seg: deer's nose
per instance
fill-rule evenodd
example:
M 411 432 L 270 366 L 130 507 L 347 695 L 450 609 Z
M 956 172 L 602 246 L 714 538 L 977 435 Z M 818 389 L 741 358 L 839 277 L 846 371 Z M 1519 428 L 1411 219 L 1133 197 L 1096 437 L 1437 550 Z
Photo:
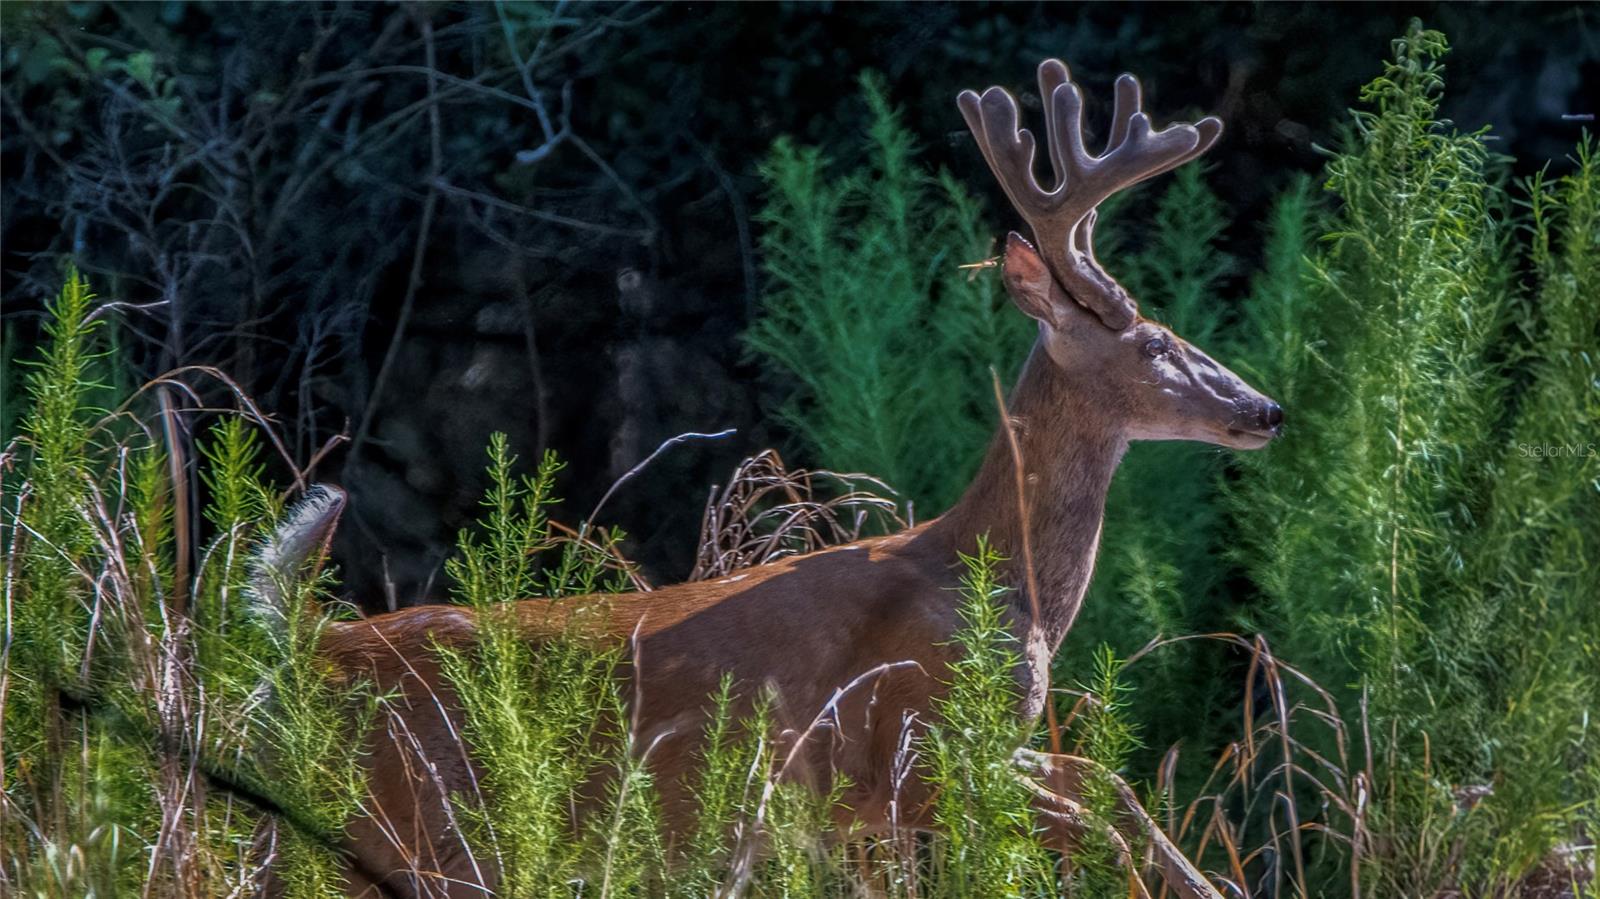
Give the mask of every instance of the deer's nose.
M 1260 418 L 1263 428 L 1267 430 L 1277 430 L 1283 423 L 1283 410 L 1277 403 L 1269 402 L 1260 410 Z

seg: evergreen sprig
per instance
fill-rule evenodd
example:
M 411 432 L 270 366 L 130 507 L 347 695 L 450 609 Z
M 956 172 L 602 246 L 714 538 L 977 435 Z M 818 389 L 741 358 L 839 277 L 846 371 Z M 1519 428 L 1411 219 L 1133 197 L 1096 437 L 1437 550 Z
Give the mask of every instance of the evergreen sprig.
M 1033 326 L 1011 310 L 995 278 L 960 269 L 995 252 L 978 203 L 948 173 L 930 174 L 917 163 L 914 143 L 887 98 L 881 78 L 868 74 L 860 82 L 872 118 L 860 166 L 843 171 L 818 149 L 779 139 L 762 171 L 768 193 L 760 219 L 765 228 L 761 244 L 769 281 L 760 316 L 745 338 L 772 378 L 781 401 L 777 409 L 822 467 L 877 475 L 929 513 L 941 512 L 960 495 L 975 468 L 994 413 L 987 370 L 1014 371 L 1025 353 Z

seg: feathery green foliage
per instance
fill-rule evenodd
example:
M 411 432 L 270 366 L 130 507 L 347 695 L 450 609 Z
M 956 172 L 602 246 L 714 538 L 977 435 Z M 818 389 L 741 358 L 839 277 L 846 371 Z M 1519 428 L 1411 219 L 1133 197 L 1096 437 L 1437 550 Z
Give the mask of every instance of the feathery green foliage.
M 1577 170 L 1551 183 L 1541 177 L 1529 184 L 1533 282 L 1515 329 L 1526 341 L 1511 363 L 1525 385 L 1500 458 L 1492 465 L 1488 504 L 1471 565 L 1479 584 L 1463 614 L 1444 624 L 1440 639 L 1471 661 L 1469 688 L 1484 688 L 1490 740 L 1496 794 L 1483 804 L 1494 846 L 1467 869 L 1490 882 L 1538 864 L 1552 848 L 1570 837 L 1574 819 L 1594 834 L 1600 813 L 1600 744 L 1589 719 L 1600 698 L 1600 607 L 1595 601 L 1594 574 L 1600 565 L 1600 353 L 1600 165 L 1595 142 L 1587 136 L 1577 150 Z
M 0 819 L 0 884 L 22 896 L 105 895 L 149 889 L 160 895 L 208 897 L 244 889 L 259 873 L 262 817 L 231 794 L 206 788 L 207 776 L 237 783 L 297 810 L 278 836 L 285 889 L 292 896 L 335 895 L 340 882 L 326 844 L 354 810 L 363 789 L 348 738 L 348 706 L 361 691 L 329 684 L 311 661 L 309 632 L 285 648 L 274 646 L 245 614 L 249 557 L 261 523 L 277 517 L 277 504 L 262 482 L 253 439 L 238 419 L 224 421 L 201 446 L 204 519 L 215 534 L 197 555 L 199 570 L 183 576 L 186 550 L 200 534 L 179 513 L 168 448 L 122 417 L 106 417 L 91 400 L 103 387 L 92 297 L 84 280 L 69 272 L 39 364 L 29 377 L 31 408 L 23 419 L 22 440 L 5 464 L 6 644 L 0 675 L 0 736 L 5 776 Z M 319 582 L 292 584 L 297 626 L 312 632 L 320 623 Z M 276 685 L 278 700 L 263 708 L 257 697 L 263 681 Z
M 673 893 L 687 897 L 711 894 L 728 879 L 740 845 L 751 838 L 751 824 L 759 807 L 762 785 L 757 773 L 769 769 L 770 760 L 760 757 L 769 750 L 765 739 L 770 723 L 770 710 L 764 705 L 741 723 L 735 714 L 736 692 L 732 676 L 724 676 L 709 708 L 700 768 L 693 790 L 698 814 L 696 825 L 681 860 L 682 867 L 673 874 Z
M 965 567 L 960 612 L 964 625 L 953 640 L 962 650 L 962 659 L 954 664 L 948 692 L 938 704 L 938 722 L 928 730 L 926 755 L 933 781 L 943 786 L 935 800 L 934 817 L 946 834 L 942 870 L 945 895 L 967 897 L 1050 895 L 1054 879 L 1052 863 L 1033 835 L 1028 789 L 1017 777 L 1010 758 L 1025 735 L 1019 728 L 1017 710 L 1021 702 L 1015 672 L 1023 660 L 1006 620 L 1002 598 L 1010 591 L 1000 580 L 998 566 L 1004 559 L 982 538 L 975 555 L 960 557 Z
M 864 164 L 843 173 L 818 149 L 779 140 L 762 172 L 768 188 L 762 246 L 769 282 L 760 318 L 747 334 L 747 343 L 787 392 L 777 413 L 792 426 L 820 465 L 839 471 L 865 471 L 882 478 L 923 509 L 938 513 L 957 498 L 977 466 L 977 452 L 988 438 L 994 410 L 987 369 L 1012 373 L 1024 355 L 1034 327 L 1011 310 L 994 278 L 974 277 L 958 267 L 990 256 L 993 245 L 976 200 L 944 172 L 933 176 L 918 166 L 912 139 L 886 97 L 881 80 L 868 74 L 860 83 L 872 117 Z
M 1516 286 L 1515 227 L 1480 134 L 1460 134 L 1437 120 L 1445 39 L 1416 25 L 1395 44 L 1395 58 L 1361 94 L 1372 110 L 1357 113 L 1344 151 L 1330 163 L 1328 188 L 1341 200 L 1325 250 L 1316 254 L 1298 300 L 1271 276 L 1259 283 L 1249 315 L 1265 327 L 1255 360 L 1268 384 L 1276 384 L 1295 424 L 1269 457 L 1251 462 L 1232 497 L 1244 565 L 1267 600 L 1262 626 L 1278 634 L 1278 649 L 1328 683 L 1348 684 L 1347 708 L 1364 698 L 1376 770 L 1363 877 L 1381 895 L 1424 895 L 1470 883 L 1474 889 L 1511 889 L 1595 811 L 1593 779 L 1597 740 L 1587 723 L 1596 694 L 1592 567 L 1600 552 L 1595 516 L 1597 395 L 1594 182 L 1590 145 L 1580 148 L 1578 172 L 1556 185 L 1532 185 L 1533 287 L 1524 300 Z M 1278 209 L 1287 220 L 1303 220 L 1293 193 Z M 1536 447 L 1566 447 L 1566 455 L 1540 456 Z
M 34 461 L 27 504 L 18 508 L 18 525 L 32 538 L 22 542 L 32 580 L 15 605 L 17 630 L 31 638 L 16 645 L 17 652 L 32 655 L 33 670 L 56 686 L 78 682 L 80 675 L 73 663 L 86 652 L 87 606 L 83 601 L 83 587 L 72 568 L 71 560 L 86 550 L 93 536 L 78 512 L 84 497 L 85 461 L 89 448 L 91 417 L 98 411 L 89 405 L 91 396 L 102 387 L 101 355 L 93 340 L 100 324 L 89 318 L 93 298 L 87 280 L 69 270 L 62 291 L 48 310 L 47 345 L 39 364 L 25 377 L 31 407 L 20 427 Z
M 1078 744 L 1076 753 L 1103 766 L 1103 770 L 1096 770 L 1085 785 L 1083 807 L 1097 825 L 1086 832 L 1079 850 L 1071 859 L 1075 895 L 1114 898 L 1127 894 L 1129 876 L 1118 860 L 1121 849 L 1106 836 L 1105 826 L 1115 815 L 1118 787 L 1102 772 L 1115 772 L 1126 766 L 1132 752 L 1141 746 L 1138 729 L 1130 717 L 1129 699 L 1132 688 L 1123 677 L 1124 662 L 1109 645 L 1101 645 L 1093 655 L 1092 677 L 1079 685 L 1086 702 L 1074 729 Z M 1143 848 L 1135 841 L 1138 834 L 1124 834 L 1130 855 L 1139 856 Z
M 490 442 L 490 486 L 481 538 L 462 532 L 459 557 L 446 563 L 463 604 L 471 608 L 477 625 L 475 645 L 467 648 L 439 647 L 441 666 L 463 709 L 464 736 L 482 765 L 481 796 L 451 797 L 458 809 L 439 809 L 438 815 L 460 814 L 468 823 L 468 851 L 501 869 L 503 891 L 517 896 L 568 896 L 572 883 L 592 879 L 604 895 L 627 894 L 660 868 L 659 824 L 647 773 L 631 755 L 620 681 L 615 675 L 622 647 L 589 645 L 575 636 L 534 644 L 522 637 L 510 601 L 546 593 L 543 589 L 598 582 L 605 570 L 597 561 L 583 566 L 569 553 L 547 584 L 540 567 L 540 553 L 553 547 L 547 513 L 560 463 L 547 452 L 533 477 L 517 478 L 504 434 L 493 435 Z M 573 817 L 573 802 L 603 771 L 614 774 L 604 810 L 587 817 L 587 834 Z
M 284 862 L 273 867 L 293 897 L 339 896 L 343 885 L 339 864 L 328 848 L 359 810 L 366 795 L 365 770 L 358 765 L 365 746 L 359 738 L 382 712 L 382 703 L 364 683 L 347 684 L 328 678 L 326 664 L 317 655 L 318 639 L 337 604 L 326 603 L 328 578 L 295 582 L 289 596 L 288 640 L 265 657 L 276 664 L 256 663 L 257 682 L 268 686 L 270 700 L 256 708 L 250 740 L 234 750 L 250 760 L 232 775 L 235 780 L 253 784 L 278 807 L 291 811 L 295 826 L 282 828 Z

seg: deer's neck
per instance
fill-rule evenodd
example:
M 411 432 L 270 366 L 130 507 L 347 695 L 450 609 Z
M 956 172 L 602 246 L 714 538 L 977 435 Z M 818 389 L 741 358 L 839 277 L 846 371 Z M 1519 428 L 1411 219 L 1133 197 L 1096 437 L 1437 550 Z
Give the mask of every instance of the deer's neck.
M 1109 417 L 1095 407 L 1087 390 L 1052 363 L 1043 345 L 1036 343 L 1008 403 L 1022 457 L 1032 556 L 1040 614 L 1039 630 L 1052 656 L 1073 621 L 1093 571 L 1109 484 L 1128 444 Z M 1032 619 L 1031 604 L 1027 601 L 1022 522 L 1019 512 L 1016 469 L 1008 437 L 1002 427 L 992 441 L 979 472 L 961 500 L 929 529 L 965 553 L 972 553 L 978 537 L 987 533 L 992 546 L 1008 558 L 1007 581 L 1017 588 L 1020 620 Z

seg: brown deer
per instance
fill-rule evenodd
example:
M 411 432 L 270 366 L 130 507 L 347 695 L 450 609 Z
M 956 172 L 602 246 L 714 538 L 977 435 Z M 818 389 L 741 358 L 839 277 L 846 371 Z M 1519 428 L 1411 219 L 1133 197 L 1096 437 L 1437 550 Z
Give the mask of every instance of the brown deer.
M 1134 76 L 1119 78 L 1107 150 L 1097 157 L 1084 149 L 1081 94 L 1061 62 L 1049 59 L 1038 68 L 1054 184 L 1048 191 L 1034 180 L 1034 137 L 1018 127 L 1018 104 L 1003 88 L 962 93 L 957 101 L 986 159 L 1036 238 L 1007 237 L 1002 282 L 1018 307 L 1038 322 L 1038 339 L 1009 399 L 1009 414 L 965 496 L 943 516 L 901 532 L 755 567 L 729 577 L 633 594 L 517 602 L 515 614 L 530 642 L 562 634 L 581 608 L 589 630 L 632 645 L 628 687 L 636 746 L 648 746 L 669 827 L 683 828 L 694 815 L 688 795 L 708 699 L 726 672 L 742 685 L 773 687 L 780 712 L 799 725 L 785 732 L 797 779 L 823 787 L 847 777 L 837 816 L 857 834 L 900 828 L 931 829 L 930 790 L 914 776 L 897 779 L 892 772 L 909 727 L 915 734 L 934 713 L 954 652 L 961 553 L 972 553 L 983 534 L 1007 557 L 1010 613 L 1025 653 L 1018 673 L 1022 720 L 1034 723 L 1045 707 L 1051 659 L 1076 615 L 1094 566 L 1108 486 L 1130 440 L 1192 440 L 1238 449 L 1261 448 L 1278 433 L 1283 413 L 1275 403 L 1162 325 L 1140 317 L 1130 295 L 1095 261 L 1092 244 L 1097 205 L 1113 193 L 1193 159 L 1214 144 L 1222 129 L 1215 117 L 1153 131 Z M 448 813 L 450 794 L 470 790 L 475 766 L 461 739 L 457 701 L 431 647 L 468 645 L 475 639 L 474 613 L 461 607 L 426 606 L 328 626 L 319 648 L 335 671 L 371 681 L 394 698 L 390 724 L 368 735 L 371 798 L 366 814 L 348 828 L 352 894 L 472 897 L 492 891 L 496 874 L 467 850 Z M 1018 750 L 1018 767 L 1033 783 L 1040 826 L 1067 852 L 1088 825 L 1076 800 L 1093 764 L 1071 756 Z M 1138 833 L 1170 890 L 1183 897 L 1219 897 L 1118 781 L 1121 797 L 1116 826 Z M 343 500 L 336 497 L 301 518 L 287 538 L 311 547 L 332 527 Z M 805 725 L 825 706 L 831 711 L 827 738 L 810 739 Z

